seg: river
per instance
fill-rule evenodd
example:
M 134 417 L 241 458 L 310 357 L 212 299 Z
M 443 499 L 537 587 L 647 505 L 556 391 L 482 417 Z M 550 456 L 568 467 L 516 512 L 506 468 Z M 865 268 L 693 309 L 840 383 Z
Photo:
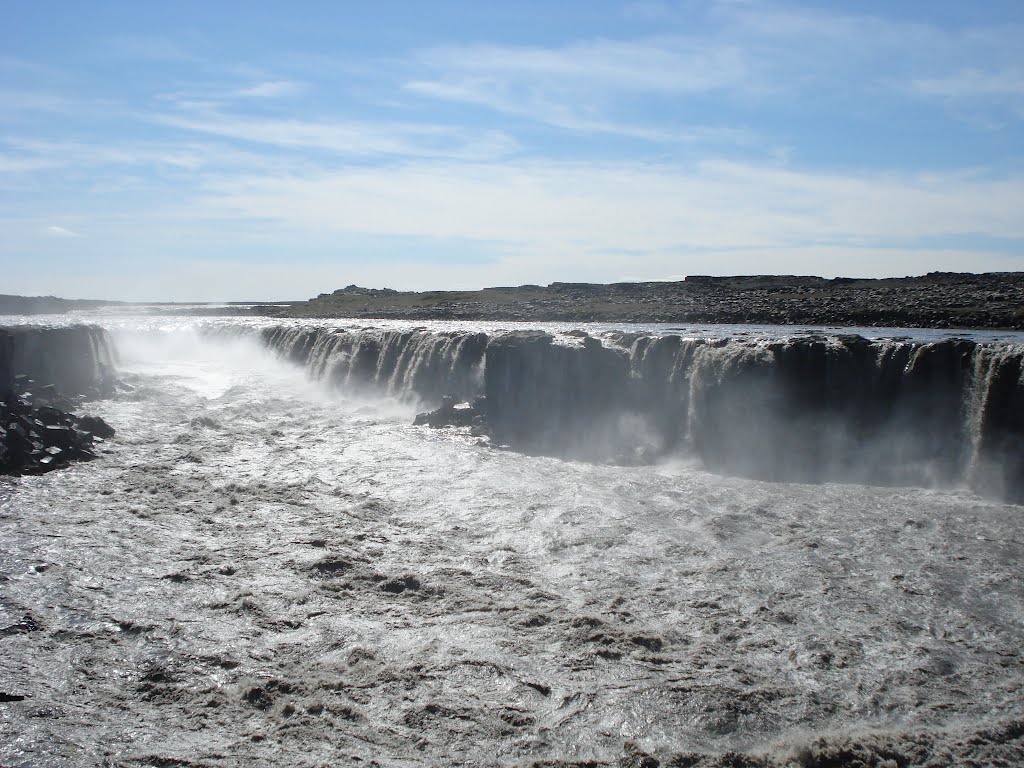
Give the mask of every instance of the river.
M 14 766 L 123 766 L 530 765 L 808 765 L 857 750 L 893 765 L 1022 759 L 1024 595 L 1020 566 L 1024 540 L 1022 507 L 979 495 L 964 487 L 775 482 L 711 472 L 695 457 L 676 452 L 639 465 L 502 449 L 463 430 L 412 426 L 414 414 L 427 405 L 411 396 L 340 386 L 268 351 L 256 332 L 271 320 L 89 316 L 110 330 L 119 354 L 120 394 L 85 406 L 118 429 L 97 460 L 47 475 L 0 480 L 0 764 Z M 770 337 L 793 333 L 793 329 L 687 328 L 691 336 Z M 599 327 L 597 331 L 680 333 L 679 329 Z

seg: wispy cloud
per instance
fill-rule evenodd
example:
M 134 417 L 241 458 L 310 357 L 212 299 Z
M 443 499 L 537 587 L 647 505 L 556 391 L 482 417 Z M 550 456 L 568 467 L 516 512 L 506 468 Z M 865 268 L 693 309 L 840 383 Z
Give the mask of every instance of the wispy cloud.
M 178 41 L 163 36 L 121 35 L 108 38 L 101 42 L 101 51 L 108 56 L 142 61 L 195 62 L 199 59 Z
M 693 119 L 694 127 L 671 130 L 654 116 L 647 124 L 619 117 L 630 113 L 637 99 L 651 99 L 664 107 L 706 97 L 761 106 L 781 97 L 796 99 L 834 98 L 899 100 L 909 91 L 925 98 L 970 98 L 972 104 L 1019 99 L 1024 65 L 1019 40 L 1024 38 L 1024 26 L 980 27 L 949 31 L 930 24 L 862 14 L 755 2 L 717 2 L 698 12 L 692 5 L 644 2 L 627 5 L 626 15 L 660 28 L 658 35 L 628 39 L 594 39 L 549 47 L 478 45 L 442 47 L 422 51 L 416 58 L 416 74 L 405 81 L 404 90 L 427 97 L 474 105 L 572 131 L 613 133 L 659 141 L 688 137 L 729 139 L 729 127 L 703 126 Z M 970 68 L 971 63 L 984 62 L 986 66 Z
M 515 142 L 503 132 L 494 130 L 476 132 L 440 124 L 386 123 L 337 120 L 268 119 L 239 114 L 232 114 L 202 107 L 183 113 L 164 113 L 151 116 L 151 121 L 179 129 L 287 149 L 327 151 L 342 156 L 436 157 L 440 156 L 470 158 L 492 157 L 507 154 L 515 148 Z
M 1013 106 L 1022 118 L 1021 103 L 1024 98 L 1024 56 L 1019 40 L 1024 39 L 1024 25 L 1017 23 L 968 26 L 952 29 L 923 22 L 860 14 L 852 9 L 846 13 L 754 3 L 718 4 L 715 16 L 723 23 L 721 31 L 750 53 L 752 70 L 758 72 L 771 87 L 780 90 L 802 89 L 819 84 L 833 83 L 845 93 L 866 91 L 885 96 L 913 95 L 982 108 L 987 104 Z
M 303 179 L 255 177 L 221 180 L 196 202 L 197 209 L 222 217 L 276 222 L 294 232 L 358 232 L 436 238 L 460 237 L 507 244 L 526 253 L 579 254 L 579 265 L 612 249 L 648 253 L 724 250 L 773 251 L 819 247 L 877 248 L 897 239 L 903 242 L 978 231 L 1007 238 L 1024 238 L 1024 224 L 1018 215 L 1024 204 L 1024 176 L 976 177 L 960 174 L 856 174 L 800 173 L 777 168 L 709 161 L 692 168 L 663 168 L 632 164 L 535 163 L 515 166 L 468 164 L 415 164 L 382 173 L 358 169 Z
M 241 264 L 255 251 L 346 259 L 346 281 L 393 282 L 378 262 L 400 263 L 403 287 L 675 275 L 704 271 L 788 271 L 865 274 L 934 269 L 1020 268 L 1024 175 L 1011 133 L 965 142 L 965 114 L 1015 128 L 1024 117 L 1024 67 L 1021 25 L 980 26 L 988 11 L 963 11 L 974 26 L 920 12 L 862 13 L 866 6 L 759 0 L 642 0 L 614 8 L 597 3 L 582 26 L 551 25 L 541 33 L 523 22 L 483 39 L 471 24 L 397 50 L 392 36 L 367 34 L 353 56 L 250 46 L 241 37 L 213 47 L 185 23 L 161 37 L 82 38 L 72 56 L 51 50 L 45 72 L 26 43 L 15 60 L 0 58 L 0 185 L 4 222 L 0 255 L 29 254 L 33 270 L 48 257 L 106 262 L 112 253 L 143 271 L 143 260 L 180 264 L 184 253 L 226 280 L 234 269 L 217 266 L 231 257 Z M 330 283 L 330 269 L 309 259 L 292 273 Z M 276 17 L 254 9 L 249 29 Z M 323 284 L 299 290 L 293 283 L 290 296 L 316 294 Z M 129 78 L 111 77 L 112 68 L 132 67 Z M 276 261 L 262 276 L 288 272 Z M 917 147 L 916 125 L 929 133 Z
M 255 85 L 241 88 L 234 91 L 234 95 L 245 98 L 271 99 L 295 95 L 305 90 L 305 85 L 297 82 L 284 80 L 274 80 L 261 82 Z
M 1017 99 L 1024 98 L 1024 71 L 985 72 L 977 69 L 966 69 L 949 77 L 914 80 L 914 85 L 920 93 L 944 98 L 961 99 L 992 97 L 1003 97 Z
M 84 236 L 79 233 L 64 227 L 53 225 L 46 227 L 46 232 L 49 236 L 59 238 L 79 238 Z
M 425 50 L 419 57 L 426 66 L 445 72 L 474 73 L 481 80 L 520 80 L 529 88 L 549 88 L 558 91 L 573 87 L 595 90 L 682 92 L 700 92 L 717 89 L 742 81 L 745 71 L 742 53 L 737 49 L 693 38 L 667 37 L 634 41 L 598 40 L 550 48 L 483 45 Z
M 11 117 L 19 113 L 36 112 L 69 113 L 77 110 L 82 106 L 81 101 L 48 91 L 34 90 L 0 89 L 0 103 L 3 107 L 0 111 L 0 120 Z
M 696 138 L 735 138 L 736 129 L 645 125 L 615 117 L 617 99 L 640 94 L 698 94 L 733 87 L 745 77 L 745 63 L 741 52 L 733 47 L 709 45 L 695 39 L 678 37 L 631 41 L 599 40 L 552 48 L 497 46 L 454 47 L 424 51 L 419 56 L 418 71 L 432 73 L 433 77 L 418 77 L 405 81 L 404 90 L 424 96 L 476 105 L 570 130 L 591 133 L 612 133 L 656 141 L 689 140 Z
M 910 83 L 911 90 L 921 96 L 938 99 L 951 105 L 969 108 L 984 105 L 1006 107 L 1018 120 L 1024 120 L 1024 66 L 1020 69 L 996 71 L 987 71 L 971 68 L 962 70 L 948 76 L 916 79 Z
M 6 158 L 0 154 L 0 164 L 5 158 L 15 170 L 20 164 L 27 171 L 39 168 L 53 168 L 84 169 L 95 175 L 97 169 L 125 167 L 174 168 L 193 171 L 206 166 L 218 167 L 243 165 L 247 167 L 258 167 L 264 159 L 258 156 L 244 153 L 227 146 L 200 143 L 164 142 L 125 142 L 117 146 L 102 142 L 43 140 L 12 137 L 2 142 L 12 150 L 12 154 Z

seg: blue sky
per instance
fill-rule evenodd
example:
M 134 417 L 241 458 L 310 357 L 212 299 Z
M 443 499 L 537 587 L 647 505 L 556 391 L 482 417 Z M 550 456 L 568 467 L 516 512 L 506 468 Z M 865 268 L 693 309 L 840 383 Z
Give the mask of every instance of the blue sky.
M 688 274 L 774 273 L 879 276 L 948 271 L 1024 270 L 1024 4 L 1018 2 L 762 2 L 758 0 L 600 2 L 227 2 L 36 2 L 8 4 L 0 39 L 0 293 L 142 300 L 302 299 L 352 283 L 417 290 L 551 282 L 679 279 Z

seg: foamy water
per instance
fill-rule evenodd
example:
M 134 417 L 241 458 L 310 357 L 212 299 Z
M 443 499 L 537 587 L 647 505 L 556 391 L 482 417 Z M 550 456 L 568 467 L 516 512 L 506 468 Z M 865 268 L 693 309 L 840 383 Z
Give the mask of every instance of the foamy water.
M 465 432 L 413 427 L 416 403 L 362 398 L 326 387 L 246 339 L 211 339 L 196 328 L 248 321 L 162 318 L 104 318 L 118 345 L 122 378 L 134 390 L 88 407 L 119 430 L 98 461 L 40 477 L 4 480 L 0 488 L 0 630 L 29 617 L 37 628 L 0 636 L 0 691 L 25 698 L 0 705 L 0 763 L 15 765 L 325 765 L 375 761 L 381 765 L 512 765 L 544 759 L 615 761 L 642 750 L 664 761 L 681 753 L 762 752 L 782 761 L 819 736 L 928 733 L 946 750 L 974 733 L 1023 718 L 1024 593 L 1019 567 L 1024 539 L 1021 507 L 981 499 L 967 491 L 824 484 L 765 483 L 715 475 L 680 457 L 649 466 L 623 467 L 528 456 L 481 446 Z

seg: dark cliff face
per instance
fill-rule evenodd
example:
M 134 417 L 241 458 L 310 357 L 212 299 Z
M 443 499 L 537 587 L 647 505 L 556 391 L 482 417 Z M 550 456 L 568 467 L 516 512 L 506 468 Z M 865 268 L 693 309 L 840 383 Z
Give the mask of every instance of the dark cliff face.
M 946 487 L 967 484 L 984 494 L 1024 503 L 1024 349 L 1013 345 L 987 345 L 955 339 L 929 344 L 896 340 L 871 342 L 856 336 L 811 336 L 779 341 L 736 341 L 612 334 L 601 340 L 584 335 L 557 338 L 544 332 L 507 333 L 488 338 L 482 334 L 277 328 L 263 332 L 263 341 L 285 357 L 306 366 L 313 376 L 347 388 L 366 389 L 433 402 L 450 393 L 467 400 L 485 394 L 481 408 L 494 441 L 526 452 L 596 461 L 643 464 L 669 455 L 695 456 L 713 471 L 775 481 L 857 483 Z
M 0 328 L 0 394 L 9 394 L 16 386 L 15 377 L 23 377 L 39 387 L 52 387 L 61 395 L 69 397 L 102 395 L 111 387 L 116 360 L 113 345 L 106 331 L 97 327 L 80 325 L 68 327 L 44 327 L 22 326 Z
M 13 391 L 15 382 L 14 353 L 14 336 L 6 329 L 0 328 L 0 399 L 5 399 Z
M 37 474 L 68 466 L 71 462 L 95 458 L 94 445 L 113 435 L 114 430 L 100 418 L 69 413 L 81 399 L 112 394 L 115 382 L 113 349 L 106 331 L 94 327 L 78 326 L 67 328 L 26 327 L 0 328 L 0 474 Z
M 885 341 L 873 343 L 859 337 L 814 337 L 766 343 L 685 340 L 674 337 L 636 339 L 627 347 L 592 344 L 568 348 L 545 336 L 494 339 L 487 349 L 486 382 L 488 418 L 496 437 L 529 450 L 588 459 L 641 460 L 671 453 L 697 455 L 713 471 L 775 481 L 817 482 L 834 481 L 887 485 L 950 486 L 967 482 L 978 491 L 1016 501 L 1024 500 L 1024 385 L 1021 380 L 1022 350 L 1014 347 L 989 347 L 958 339 L 929 344 Z
M 700 364 L 692 371 L 693 395 L 689 433 L 693 449 L 711 468 L 771 480 L 810 482 L 847 481 L 891 485 L 943 485 L 946 478 L 963 477 L 963 467 L 970 457 L 964 398 L 968 393 L 964 368 L 971 354 L 953 342 L 932 345 L 870 344 L 861 339 L 802 339 L 797 342 L 768 344 L 755 355 L 742 355 L 737 365 L 735 351 L 725 347 L 707 366 Z

